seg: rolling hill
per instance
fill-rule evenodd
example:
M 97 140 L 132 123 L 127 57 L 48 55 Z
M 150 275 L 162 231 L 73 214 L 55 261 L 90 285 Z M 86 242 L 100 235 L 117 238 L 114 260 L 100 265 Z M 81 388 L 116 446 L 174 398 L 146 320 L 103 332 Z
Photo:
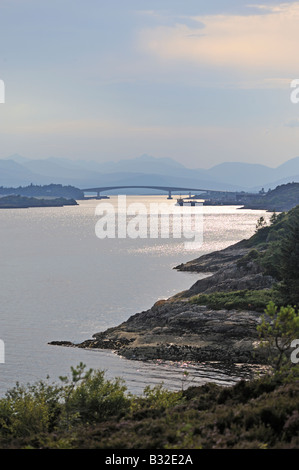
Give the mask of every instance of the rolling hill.
M 275 168 L 259 164 L 235 162 L 225 162 L 207 169 L 191 169 L 170 158 L 156 158 L 145 154 L 136 158 L 121 160 L 117 162 L 98 162 L 94 160 L 73 160 L 65 158 L 54 157 L 43 159 L 31 159 L 17 155 L 4 159 L 0 159 L 0 186 L 6 187 L 17 186 L 22 186 L 30 184 L 48 184 L 52 183 L 75 186 L 79 188 L 109 185 L 160 185 L 196 187 L 207 189 L 230 191 L 247 191 L 258 192 L 262 187 L 266 190 L 272 189 L 281 184 L 286 184 L 294 181 L 299 183 L 299 157 L 294 158 Z

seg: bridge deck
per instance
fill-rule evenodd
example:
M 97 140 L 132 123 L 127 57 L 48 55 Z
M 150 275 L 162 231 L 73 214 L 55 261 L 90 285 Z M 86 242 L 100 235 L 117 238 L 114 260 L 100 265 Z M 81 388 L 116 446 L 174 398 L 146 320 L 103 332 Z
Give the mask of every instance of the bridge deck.
M 165 186 L 137 185 L 129 185 L 127 186 L 109 186 L 92 188 L 82 189 L 83 192 L 95 192 L 99 193 L 105 191 L 120 189 L 150 189 L 166 191 L 167 192 L 180 191 L 205 192 L 214 192 L 219 193 L 219 192 L 223 193 L 227 193 L 227 191 L 220 191 L 207 189 L 193 188 L 180 187 L 170 186 Z

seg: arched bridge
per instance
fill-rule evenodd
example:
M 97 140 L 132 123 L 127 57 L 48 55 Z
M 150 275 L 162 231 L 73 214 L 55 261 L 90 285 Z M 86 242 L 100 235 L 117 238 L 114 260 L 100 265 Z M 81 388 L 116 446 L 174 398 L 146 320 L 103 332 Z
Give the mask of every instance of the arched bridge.
M 183 191 L 196 193 L 203 192 L 207 192 L 211 193 L 216 192 L 226 192 L 224 191 L 219 191 L 203 189 L 195 188 L 178 187 L 170 186 L 172 187 L 162 186 L 152 186 L 148 185 L 138 186 L 133 185 L 131 186 L 110 186 L 93 188 L 83 189 L 81 190 L 85 193 L 96 193 L 98 198 L 102 197 L 100 193 L 112 190 L 123 189 L 151 189 L 168 192 L 168 199 L 172 199 L 172 192 L 183 192 Z

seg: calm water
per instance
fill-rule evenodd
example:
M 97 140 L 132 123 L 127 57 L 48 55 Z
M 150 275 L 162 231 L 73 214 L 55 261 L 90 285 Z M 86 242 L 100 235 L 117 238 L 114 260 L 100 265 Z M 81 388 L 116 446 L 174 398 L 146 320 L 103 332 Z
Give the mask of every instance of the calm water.
M 48 345 L 51 340 L 66 340 L 77 342 L 90 338 L 95 333 L 125 321 L 131 315 L 151 307 L 156 300 L 168 297 L 191 286 L 201 275 L 177 272 L 173 267 L 208 252 L 221 249 L 253 234 L 257 220 L 261 215 L 270 216 L 262 211 L 241 211 L 234 207 L 204 207 L 204 242 L 200 251 L 185 250 L 184 239 L 109 239 L 101 240 L 95 236 L 95 225 L 99 217 L 94 214 L 99 201 L 89 200 L 72 207 L 0 210 L 0 294 L 0 338 L 5 342 L 5 364 L 0 364 L 0 395 L 2 395 L 18 381 L 25 384 L 45 379 L 48 374 L 53 382 L 61 375 L 69 374 L 70 366 L 75 366 L 82 360 L 88 367 L 104 369 L 108 378 L 119 376 L 124 378 L 130 391 L 139 393 L 149 384 L 163 383 L 170 389 L 181 389 L 184 369 L 189 371 L 188 380 L 193 383 L 212 381 L 227 384 L 237 380 L 246 370 L 228 371 L 203 364 L 167 363 L 159 361 L 148 363 L 129 361 L 107 351 L 89 351 L 72 348 L 61 348 Z M 127 202 L 142 202 L 148 206 L 152 202 L 163 202 L 173 206 L 175 200 L 169 201 L 163 196 L 129 196 Z M 117 198 L 113 197 L 108 201 L 116 206 Z

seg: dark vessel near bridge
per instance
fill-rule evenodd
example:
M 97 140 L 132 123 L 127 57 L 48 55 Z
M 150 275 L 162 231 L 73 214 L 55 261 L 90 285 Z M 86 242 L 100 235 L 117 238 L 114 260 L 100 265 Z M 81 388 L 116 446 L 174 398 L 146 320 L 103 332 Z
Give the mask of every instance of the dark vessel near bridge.
M 177 198 L 177 203 L 174 205 L 179 206 L 187 206 L 192 207 L 199 206 L 203 206 L 204 200 L 192 199 L 193 198 L 189 199 L 179 198 L 178 200 Z

